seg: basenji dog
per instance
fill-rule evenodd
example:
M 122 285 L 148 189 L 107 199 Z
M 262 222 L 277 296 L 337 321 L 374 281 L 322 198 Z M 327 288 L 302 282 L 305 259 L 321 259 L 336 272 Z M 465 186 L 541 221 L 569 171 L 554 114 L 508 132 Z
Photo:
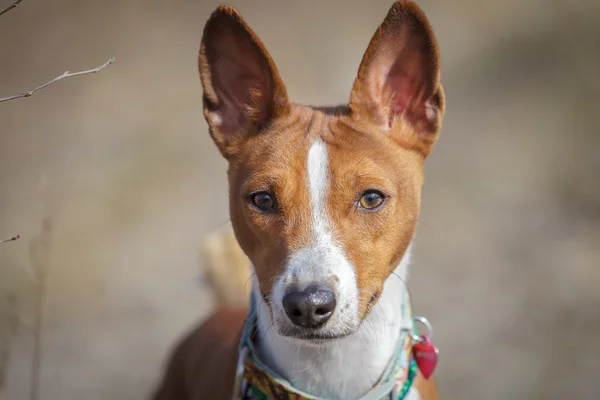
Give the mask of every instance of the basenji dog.
M 248 258 L 252 289 L 250 309 L 219 309 L 174 348 L 154 400 L 290 399 L 417 399 L 430 400 L 439 398 L 433 378 L 426 379 L 423 369 L 415 367 L 415 345 L 432 346 L 415 333 L 406 283 L 412 243 L 420 210 L 425 161 L 437 140 L 444 111 L 438 44 L 424 12 L 410 0 L 395 2 L 371 40 L 359 66 L 347 106 L 313 107 L 291 103 L 273 60 L 260 40 L 232 6 L 220 6 L 210 17 L 203 31 L 198 62 L 203 92 L 203 109 L 212 139 L 228 164 L 230 216 L 235 237 Z M 424 355 L 437 357 L 436 351 Z

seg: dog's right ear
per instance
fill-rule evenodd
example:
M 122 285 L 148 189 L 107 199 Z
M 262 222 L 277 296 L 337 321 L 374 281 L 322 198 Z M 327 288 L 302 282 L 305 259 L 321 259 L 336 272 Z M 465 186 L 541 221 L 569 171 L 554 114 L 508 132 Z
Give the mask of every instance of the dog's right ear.
M 399 0 L 392 5 L 385 19 L 375 33 L 363 57 L 351 94 L 350 107 L 355 118 L 370 120 L 404 147 L 420 153 L 425 157 L 430 153 L 439 133 L 444 112 L 444 94 L 440 79 L 440 62 L 437 41 L 431 26 L 423 11 L 412 0 Z M 413 129 L 397 129 L 408 124 Z
M 285 87 L 280 78 L 275 65 L 259 38 L 246 24 L 240 14 L 232 6 L 221 6 L 215 10 L 206 24 L 201 43 L 198 62 L 200 75 L 204 93 L 204 115 L 209 125 L 210 133 L 218 148 L 226 158 L 234 153 L 240 142 L 249 136 L 256 133 L 273 118 L 286 114 L 290 109 Z

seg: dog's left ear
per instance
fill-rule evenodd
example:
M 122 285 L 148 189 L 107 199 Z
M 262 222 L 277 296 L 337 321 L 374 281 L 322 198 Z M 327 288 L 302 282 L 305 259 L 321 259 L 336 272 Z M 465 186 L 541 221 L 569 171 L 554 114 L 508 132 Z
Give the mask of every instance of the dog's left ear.
M 444 95 L 440 80 L 440 66 L 438 45 L 431 27 L 423 11 L 412 1 L 403 0 L 394 3 L 383 22 L 374 35 L 363 57 L 351 94 L 350 105 L 353 117 L 361 119 L 367 118 L 378 126 L 382 131 L 387 132 L 404 147 L 417 151 L 426 156 L 430 153 L 439 131 L 444 110 Z

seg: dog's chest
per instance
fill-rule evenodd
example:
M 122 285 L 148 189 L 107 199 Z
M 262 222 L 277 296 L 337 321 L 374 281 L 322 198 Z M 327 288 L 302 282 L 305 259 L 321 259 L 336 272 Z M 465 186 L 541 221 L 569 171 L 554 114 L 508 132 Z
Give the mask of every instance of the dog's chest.
M 300 359 L 296 368 L 292 365 L 292 371 L 287 372 L 294 379 L 307 385 L 306 391 L 310 393 L 321 393 L 328 396 L 335 396 L 340 399 L 346 399 L 355 397 L 357 393 L 365 393 L 373 387 L 380 377 L 381 372 L 386 366 L 389 361 L 384 355 L 393 352 L 393 343 L 381 343 L 381 349 L 370 355 L 359 349 L 360 343 L 351 341 L 331 348 L 326 351 L 322 349 L 314 349 Z M 324 357 L 328 362 L 323 362 Z
M 275 366 L 279 373 L 284 376 L 297 388 L 320 397 L 335 400 L 355 399 L 366 393 L 376 385 L 389 363 L 396 346 L 399 323 L 382 324 L 373 324 L 366 320 L 364 325 L 355 335 L 319 347 L 300 344 L 296 346 L 290 346 L 288 342 L 284 342 L 276 335 L 267 335 L 268 349 L 259 349 L 268 364 Z M 419 398 L 411 394 L 406 399 L 415 400 Z M 377 315 L 378 320 L 382 321 L 382 315 Z M 382 333 L 389 330 L 388 334 Z

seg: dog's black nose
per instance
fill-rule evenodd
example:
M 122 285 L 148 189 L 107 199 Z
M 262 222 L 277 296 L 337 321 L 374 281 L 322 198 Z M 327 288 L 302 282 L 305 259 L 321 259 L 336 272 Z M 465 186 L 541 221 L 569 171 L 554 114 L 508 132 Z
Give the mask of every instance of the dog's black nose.
M 335 294 L 329 289 L 312 286 L 303 291 L 296 291 L 286 294 L 283 299 L 283 306 L 286 313 L 294 325 L 309 328 L 317 328 L 326 323 L 332 316 L 336 306 L 336 301 Z

